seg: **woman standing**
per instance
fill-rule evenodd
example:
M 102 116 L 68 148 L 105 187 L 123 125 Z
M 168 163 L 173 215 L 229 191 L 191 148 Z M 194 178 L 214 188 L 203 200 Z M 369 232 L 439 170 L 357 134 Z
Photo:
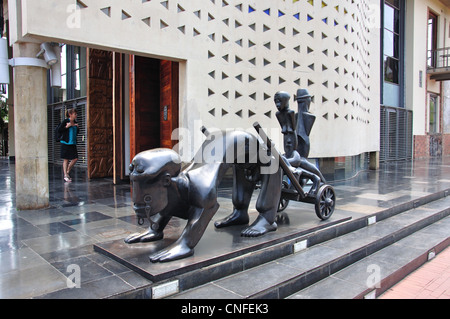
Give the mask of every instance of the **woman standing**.
M 76 145 L 77 141 L 77 137 L 79 130 L 78 128 L 76 108 L 72 108 L 67 110 L 66 114 L 67 118 L 59 125 L 58 132 L 62 135 L 61 142 L 61 157 L 63 161 L 64 178 L 65 182 L 71 182 L 72 180 L 69 174 L 71 170 L 76 163 L 78 159 L 77 147 Z

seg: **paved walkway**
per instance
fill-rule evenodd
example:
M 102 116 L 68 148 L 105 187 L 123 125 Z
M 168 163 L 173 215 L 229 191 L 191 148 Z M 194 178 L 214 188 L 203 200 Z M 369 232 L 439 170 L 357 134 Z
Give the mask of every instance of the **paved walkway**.
M 384 293 L 379 299 L 450 299 L 450 248 L 447 248 L 434 258 L 406 277 L 400 282 Z
M 93 251 L 93 244 L 124 238 L 131 233 L 139 232 L 148 227 L 148 222 L 140 227 L 131 206 L 130 185 L 113 185 L 111 178 L 88 180 L 85 171 L 77 168 L 73 171 L 73 183 L 63 183 L 61 167 L 49 165 L 50 207 L 42 210 L 20 211 L 15 208 L 15 165 L 4 159 L 0 159 L 0 298 L 105 298 L 150 285 L 150 281 L 105 256 Z M 382 165 L 380 170 L 363 172 L 356 177 L 343 182 L 334 183 L 337 196 L 337 204 L 334 214 L 330 220 L 350 217 L 354 219 L 364 217 L 401 203 L 450 189 L 450 156 L 440 159 L 395 163 Z M 292 217 L 314 215 L 314 208 L 309 204 L 291 202 L 285 212 Z M 222 185 L 219 191 L 222 215 L 232 210 L 230 182 Z M 183 227 L 184 221 L 173 219 L 167 227 Z M 75 290 L 70 287 L 70 280 L 79 280 L 80 288 Z M 320 223 L 319 219 L 313 218 L 314 222 Z

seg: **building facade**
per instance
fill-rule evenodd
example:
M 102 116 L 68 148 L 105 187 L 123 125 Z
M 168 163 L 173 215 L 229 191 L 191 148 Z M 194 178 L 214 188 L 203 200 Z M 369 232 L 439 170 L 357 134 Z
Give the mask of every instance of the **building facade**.
M 450 8 L 450 2 L 445 0 L 437 1 L 406 1 L 407 7 L 405 42 L 406 59 L 405 64 L 408 66 L 405 71 L 405 107 L 413 111 L 414 158 L 446 155 L 450 155 L 450 146 L 449 141 L 450 137 L 449 122 L 450 124 L 448 97 L 448 91 L 450 76 L 449 72 L 450 22 L 449 12 Z
M 199 128 L 253 130 L 252 125 L 256 120 L 267 130 L 276 144 L 282 146 L 282 141 L 273 98 L 277 91 L 287 91 L 292 95 L 291 108 L 296 110 L 295 94 L 298 88 L 306 88 L 312 96 L 310 111 L 317 118 L 311 133 L 311 155 L 329 180 L 347 178 L 366 166 L 377 167 L 379 161 L 450 154 L 448 92 L 445 60 L 450 32 L 450 9 L 447 0 L 260 0 L 256 1 L 230 0 L 191 1 L 175 0 L 158 1 L 134 0 L 61 0 L 55 1 L 3 0 L 7 22 L 9 43 L 13 48 L 12 58 L 35 56 L 43 42 L 59 43 L 62 85 L 52 88 L 52 72 L 45 71 L 40 93 L 46 101 L 37 107 L 45 111 L 45 132 L 36 133 L 47 146 L 45 154 L 37 151 L 39 159 L 57 162 L 57 146 L 52 143 L 51 131 L 68 105 L 77 106 L 84 130 L 79 139 L 82 155 L 81 165 L 86 167 L 90 178 L 112 176 L 116 182 L 126 179 L 128 165 L 134 154 L 146 149 L 160 147 L 175 147 L 188 162 L 204 138 Z M 34 67 L 15 66 L 13 79 L 14 113 L 11 117 L 16 133 L 9 136 L 17 141 L 21 123 L 32 119 L 18 120 L 36 100 L 21 96 L 20 72 L 30 73 Z M 25 163 L 30 156 L 19 156 L 25 147 L 16 142 L 11 151 L 19 162 Z

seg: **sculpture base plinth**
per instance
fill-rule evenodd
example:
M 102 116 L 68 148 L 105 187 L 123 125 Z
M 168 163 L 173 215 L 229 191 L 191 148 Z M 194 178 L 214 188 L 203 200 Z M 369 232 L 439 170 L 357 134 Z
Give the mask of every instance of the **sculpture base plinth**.
M 251 257 L 252 253 L 260 253 L 256 260 L 252 260 L 251 263 L 269 261 L 272 255 L 279 258 L 292 252 L 292 245 L 287 245 L 283 249 L 281 244 L 324 228 L 330 227 L 352 219 L 348 217 L 341 218 L 335 217 L 327 221 L 319 221 L 312 211 L 287 209 L 284 221 L 278 222 L 278 230 L 256 238 L 241 237 L 241 231 L 247 226 L 235 226 L 219 229 L 214 228 L 214 220 L 218 220 L 226 216 L 226 214 L 217 214 L 213 221 L 211 221 L 204 235 L 196 247 L 194 255 L 183 259 L 165 263 L 150 263 L 148 256 L 166 247 L 178 239 L 185 225 L 185 221 L 174 218 L 169 225 L 174 227 L 166 227 L 164 240 L 151 243 L 126 244 L 123 240 L 117 240 L 94 245 L 94 250 L 107 256 L 133 270 L 151 281 L 156 282 L 182 275 L 188 272 L 225 262 L 239 257 L 242 261 L 238 267 L 247 267 L 250 265 L 244 265 L 246 256 Z M 250 214 L 251 223 L 258 215 L 255 211 Z

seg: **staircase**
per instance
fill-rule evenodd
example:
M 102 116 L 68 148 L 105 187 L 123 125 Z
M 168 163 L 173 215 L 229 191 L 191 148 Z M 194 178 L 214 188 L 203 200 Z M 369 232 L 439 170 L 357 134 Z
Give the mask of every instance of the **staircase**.
M 418 267 L 450 245 L 450 197 L 447 191 L 396 206 L 368 217 L 352 220 L 319 230 L 306 236 L 292 239 L 269 248 L 265 248 L 221 263 L 200 269 L 179 279 L 175 289 L 169 287 L 174 281 L 155 285 L 140 293 L 140 297 L 188 299 L 248 299 L 265 298 L 276 299 L 323 298 L 330 299 L 375 298 L 381 294 Z M 278 252 L 289 250 L 288 254 Z

